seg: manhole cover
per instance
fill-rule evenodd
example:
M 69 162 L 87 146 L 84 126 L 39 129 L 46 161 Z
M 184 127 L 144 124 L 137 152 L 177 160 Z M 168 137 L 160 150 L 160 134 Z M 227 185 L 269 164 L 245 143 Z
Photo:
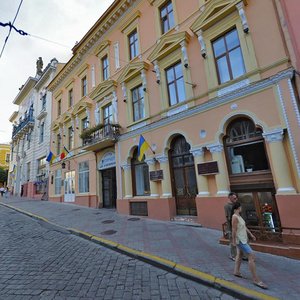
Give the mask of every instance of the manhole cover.
M 106 220 L 101 222 L 104 224 L 108 224 L 113 223 L 116 221 L 112 220 Z
M 76 209 L 72 209 L 72 211 L 79 211 L 81 209 L 77 208 Z
M 108 230 L 100 233 L 103 235 L 112 235 L 116 233 L 118 231 L 112 230 Z
M 140 218 L 134 217 L 133 218 L 129 218 L 128 221 L 136 221 L 140 220 Z
M 101 215 L 101 212 L 96 212 L 95 215 Z

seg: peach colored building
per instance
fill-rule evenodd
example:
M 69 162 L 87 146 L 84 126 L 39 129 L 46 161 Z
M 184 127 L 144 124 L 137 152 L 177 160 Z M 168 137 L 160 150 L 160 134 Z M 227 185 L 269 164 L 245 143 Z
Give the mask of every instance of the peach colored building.
M 294 101 L 297 96 L 293 88 L 294 72 L 279 23 L 276 8 L 271 1 L 233 0 L 138 0 L 124 1 L 119 0 L 114 2 L 82 39 L 73 49 L 73 56 L 48 87 L 53 93 L 52 152 L 59 157 L 65 147 L 69 152 L 64 159 L 57 157 L 51 166 L 50 200 L 72 202 L 93 207 L 116 207 L 120 214 L 141 215 L 160 220 L 191 219 L 208 227 L 220 229 L 224 220 L 224 207 L 229 191 L 237 192 L 244 209 L 247 225 L 263 227 L 265 231 L 280 232 L 283 227 L 300 227 L 300 222 L 297 216 L 300 209 L 300 160 L 300 146 L 296 138 L 300 133 L 298 118 L 300 109 L 295 110 Z M 139 161 L 138 146 L 142 135 L 150 147 Z

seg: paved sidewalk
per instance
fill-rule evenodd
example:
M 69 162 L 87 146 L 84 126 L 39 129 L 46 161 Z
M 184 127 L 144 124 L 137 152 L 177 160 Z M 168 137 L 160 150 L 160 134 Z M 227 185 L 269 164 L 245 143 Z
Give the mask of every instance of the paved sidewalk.
M 190 226 L 179 225 L 173 222 L 163 222 L 132 216 L 118 215 L 114 210 L 104 209 L 95 209 L 69 204 L 34 200 L 12 197 L 10 198 L 0 198 L 0 203 L 14 208 L 38 218 L 45 218 L 46 221 L 71 229 L 84 237 L 145 260 L 188 276 L 194 279 L 219 287 L 224 290 L 231 291 L 231 295 L 244 295 L 251 299 L 271 299 L 275 298 L 289 300 L 300 298 L 300 261 L 264 253 L 256 253 L 257 273 L 265 283 L 269 286 L 269 290 L 262 290 L 252 284 L 250 273 L 246 262 L 243 262 L 241 270 L 246 279 L 237 278 L 232 275 L 234 263 L 228 259 L 229 248 L 218 243 L 222 231 Z

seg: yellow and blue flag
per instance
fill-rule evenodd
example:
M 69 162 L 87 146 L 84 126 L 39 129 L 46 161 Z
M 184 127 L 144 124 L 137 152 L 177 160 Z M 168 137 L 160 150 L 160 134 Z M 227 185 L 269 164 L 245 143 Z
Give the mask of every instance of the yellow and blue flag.
M 152 149 L 148 143 L 144 138 L 142 135 L 140 137 L 138 149 L 138 160 L 141 161 L 142 161 L 144 155 L 148 148 Z
M 53 161 L 56 157 L 52 152 L 53 151 L 50 151 L 46 159 L 47 162 L 52 163 Z

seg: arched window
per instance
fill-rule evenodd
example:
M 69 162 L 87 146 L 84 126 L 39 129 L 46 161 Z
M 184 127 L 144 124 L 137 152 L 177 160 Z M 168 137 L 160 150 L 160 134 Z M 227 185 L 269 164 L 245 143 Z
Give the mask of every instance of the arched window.
M 150 195 L 150 189 L 149 172 L 149 168 L 147 164 L 144 160 L 144 156 L 142 161 L 138 161 L 138 149 L 136 148 L 134 152 L 133 157 L 131 161 L 132 168 L 132 172 L 133 192 L 134 196 L 145 196 Z
M 246 118 L 240 118 L 235 120 L 230 123 L 227 129 L 227 133 L 224 140 L 226 151 L 227 160 L 231 174 L 243 173 L 248 172 L 258 171 L 269 170 L 269 166 L 268 161 L 265 150 L 264 139 L 262 135 L 262 130 L 256 127 L 254 123 L 250 120 Z

